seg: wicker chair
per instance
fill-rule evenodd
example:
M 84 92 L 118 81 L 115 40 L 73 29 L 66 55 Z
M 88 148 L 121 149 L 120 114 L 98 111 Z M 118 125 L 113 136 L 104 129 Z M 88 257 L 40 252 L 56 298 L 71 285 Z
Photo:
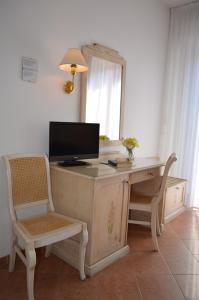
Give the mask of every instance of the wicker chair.
M 87 224 L 54 212 L 54 208 L 52 200 L 50 181 L 50 175 L 48 158 L 44 155 L 15 155 L 3 156 L 6 164 L 8 184 L 9 200 L 10 213 L 12 222 L 12 242 L 9 263 L 9 271 L 13 271 L 14 269 L 16 254 L 17 253 L 27 267 L 27 280 L 28 300 L 34 300 L 34 271 L 36 263 L 36 257 L 35 248 L 46 246 L 46 251 L 45 256 L 49 256 L 53 242 L 54 243 L 66 239 L 80 233 L 79 267 L 80 277 L 83 281 L 85 279 L 84 264 L 86 247 L 88 240 Z M 26 208 L 41 204 L 46 202 L 48 209 L 48 213 L 37 215 L 29 218 L 21 219 L 18 217 L 17 208 Z M 25 256 L 22 252 L 18 242 L 19 240 L 21 241 L 25 250 Z
M 151 214 L 151 222 L 142 222 L 135 220 L 129 218 L 128 223 L 141 224 L 145 223 L 146 225 L 150 225 L 151 227 L 152 238 L 154 246 L 154 250 L 157 251 L 159 250 L 157 238 L 157 233 L 160 234 L 159 217 L 159 204 L 163 196 L 166 184 L 167 177 L 171 166 L 173 162 L 177 160 L 175 153 L 172 153 L 168 159 L 164 171 L 163 176 L 158 176 L 152 179 L 143 182 L 137 183 L 132 185 L 131 199 L 129 205 L 129 210 L 139 211 L 146 212 Z

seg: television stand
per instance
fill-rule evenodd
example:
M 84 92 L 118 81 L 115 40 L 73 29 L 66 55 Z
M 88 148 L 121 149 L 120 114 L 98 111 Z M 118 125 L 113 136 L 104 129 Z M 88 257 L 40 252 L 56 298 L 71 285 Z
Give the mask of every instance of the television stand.
M 68 161 L 60 162 L 57 164 L 63 167 L 78 166 L 83 166 L 90 165 L 90 163 L 84 161 L 78 160 L 71 160 L 73 161 Z

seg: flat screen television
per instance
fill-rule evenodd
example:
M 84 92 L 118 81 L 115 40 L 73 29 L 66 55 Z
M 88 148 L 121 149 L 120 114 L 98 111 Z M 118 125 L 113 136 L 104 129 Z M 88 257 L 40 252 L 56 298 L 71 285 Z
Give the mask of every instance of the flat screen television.
M 82 165 L 87 163 L 78 160 L 83 159 L 97 158 L 99 154 L 99 124 L 91 123 L 69 122 L 50 122 L 49 129 L 49 161 L 58 161 L 60 165 L 64 166 L 77 165 Z

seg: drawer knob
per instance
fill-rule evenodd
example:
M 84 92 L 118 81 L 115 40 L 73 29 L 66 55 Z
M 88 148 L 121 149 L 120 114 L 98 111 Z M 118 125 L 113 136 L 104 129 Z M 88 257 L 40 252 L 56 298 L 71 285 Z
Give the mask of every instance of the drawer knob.
M 153 176 L 154 174 L 151 172 L 148 173 L 149 176 Z
M 123 183 L 129 184 L 131 183 L 127 180 L 124 180 Z

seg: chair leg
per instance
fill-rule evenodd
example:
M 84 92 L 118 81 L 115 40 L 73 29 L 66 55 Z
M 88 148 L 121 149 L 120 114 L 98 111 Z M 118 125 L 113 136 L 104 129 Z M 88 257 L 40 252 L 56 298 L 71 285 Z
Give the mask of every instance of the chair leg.
M 86 248 L 88 241 L 88 233 L 86 224 L 83 224 L 82 232 L 81 237 L 79 253 L 79 261 L 80 265 L 79 268 L 80 274 L 80 278 L 81 280 L 85 280 L 86 279 L 85 270 L 84 271 L 85 265 L 85 258 Z
M 50 254 L 52 250 L 52 246 L 54 245 L 51 244 L 47 246 L 46 245 L 45 252 L 45 257 L 48 257 Z
M 11 246 L 9 260 L 9 272 L 13 272 L 15 264 L 16 256 L 16 252 L 15 247 L 17 240 L 17 238 L 14 232 L 12 234 Z
M 35 251 L 34 246 L 33 244 L 28 244 L 25 249 L 26 254 L 27 272 L 27 284 L 28 300 L 34 300 L 34 274 L 36 262 L 36 255 Z
M 157 207 L 152 207 L 151 218 L 151 226 L 152 238 L 154 246 L 154 250 L 157 251 L 159 251 L 159 248 L 157 238 L 157 230 L 156 226 L 157 218 Z
M 156 225 L 157 229 L 157 235 L 160 236 L 161 234 L 161 232 L 159 220 L 159 212 L 157 208 L 156 215 L 156 223 L 157 227 Z

